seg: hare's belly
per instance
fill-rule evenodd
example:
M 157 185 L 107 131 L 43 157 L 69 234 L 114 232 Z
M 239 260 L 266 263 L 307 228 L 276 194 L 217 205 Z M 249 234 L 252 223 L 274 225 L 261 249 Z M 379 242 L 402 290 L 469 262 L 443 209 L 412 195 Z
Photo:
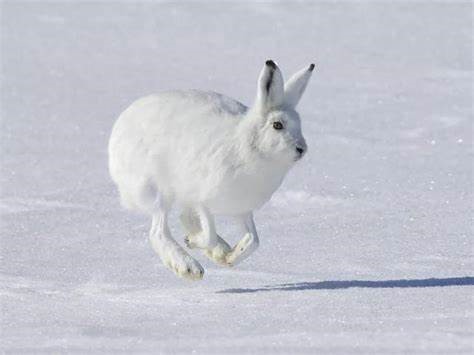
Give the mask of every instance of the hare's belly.
M 268 201 L 281 184 L 283 176 L 278 178 L 274 177 L 266 181 L 262 179 L 246 178 L 235 179 L 220 186 L 214 198 L 205 203 L 212 213 L 226 215 L 238 215 L 246 213 L 259 208 Z

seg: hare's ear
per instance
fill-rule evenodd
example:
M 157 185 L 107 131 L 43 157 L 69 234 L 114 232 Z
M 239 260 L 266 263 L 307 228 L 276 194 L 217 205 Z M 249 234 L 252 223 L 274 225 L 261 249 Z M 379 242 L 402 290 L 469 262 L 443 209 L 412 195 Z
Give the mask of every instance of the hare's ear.
M 284 84 L 282 74 L 276 63 L 271 60 L 267 60 L 260 74 L 258 81 L 258 85 L 256 105 L 258 109 L 264 112 L 268 112 L 270 110 L 283 104 L 284 92 Z
M 295 108 L 305 90 L 313 71 L 315 65 L 311 64 L 308 68 L 304 68 L 296 73 L 285 83 L 284 90 L 284 104 L 288 107 Z

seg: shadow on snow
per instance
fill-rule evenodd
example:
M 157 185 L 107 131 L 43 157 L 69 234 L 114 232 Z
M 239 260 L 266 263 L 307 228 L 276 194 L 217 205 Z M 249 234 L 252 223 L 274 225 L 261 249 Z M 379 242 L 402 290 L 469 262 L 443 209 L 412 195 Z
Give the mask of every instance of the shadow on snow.
M 474 277 L 455 277 L 451 278 L 440 278 L 418 279 L 385 280 L 375 281 L 353 280 L 330 281 L 310 282 L 303 282 L 264 286 L 260 288 L 235 288 L 218 291 L 217 293 L 251 293 L 269 291 L 292 291 L 315 290 L 331 290 L 355 288 L 419 288 L 436 287 L 459 286 L 470 286 L 474 285 Z

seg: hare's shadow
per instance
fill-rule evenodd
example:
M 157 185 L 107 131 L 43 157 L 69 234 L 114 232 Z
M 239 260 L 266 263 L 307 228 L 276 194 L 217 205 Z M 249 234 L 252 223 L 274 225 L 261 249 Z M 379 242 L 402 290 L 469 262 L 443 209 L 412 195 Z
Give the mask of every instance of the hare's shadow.
M 227 289 L 216 292 L 218 293 L 249 293 L 273 291 L 293 291 L 316 290 L 330 290 L 356 288 L 423 288 L 436 287 L 459 286 L 474 286 L 474 277 L 467 277 L 436 278 L 416 279 L 382 280 L 378 281 L 362 280 L 321 281 L 317 282 L 302 282 L 264 286 L 259 288 L 239 288 Z

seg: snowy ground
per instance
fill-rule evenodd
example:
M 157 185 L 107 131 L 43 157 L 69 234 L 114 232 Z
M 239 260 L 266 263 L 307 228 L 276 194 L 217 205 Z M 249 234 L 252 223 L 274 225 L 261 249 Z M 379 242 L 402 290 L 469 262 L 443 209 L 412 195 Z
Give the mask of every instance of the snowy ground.
M 145 1 L 133 6 L 124 2 L 84 2 L 73 4 L 2 1 L 1 36 L 1 256 L 1 351 L 9 353 L 107 352 L 174 353 L 469 353 L 473 350 L 473 212 L 472 5 L 468 2 L 348 2 L 309 4 L 194 3 L 186 5 Z M 147 242 L 148 219 L 122 211 L 106 168 L 106 141 L 115 118 L 132 100 L 149 93 L 172 88 L 210 88 L 252 103 L 258 72 L 266 58 L 276 59 L 287 75 L 315 60 L 317 68 L 300 108 L 310 152 L 290 174 L 280 190 L 256 216 L 262 246 L 254 256 L 235 269 L 221 269 L 198 255 L 206 269 L 205 280 L 195 283 L 180 280 L 163 267 Z M 219 232 L 233 243 L 239 239 L 231 219 L 219 219 Z M 181 240 L 182 232 L 173 216 L 174 234 Z

